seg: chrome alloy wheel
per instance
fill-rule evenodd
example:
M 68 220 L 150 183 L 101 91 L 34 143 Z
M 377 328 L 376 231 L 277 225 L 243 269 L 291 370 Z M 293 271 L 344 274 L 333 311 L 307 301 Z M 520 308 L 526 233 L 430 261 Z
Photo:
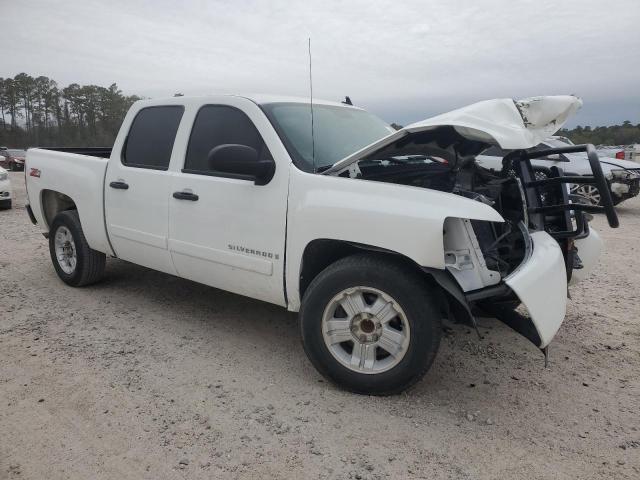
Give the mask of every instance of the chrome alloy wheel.
M 389 295 L 379 290 L 369 287 L 359 286 L 346 289 L 334 296 L 325 308 L 322 319 L 322 331 L 325 344 L 332 356 L 344 366 L 355 372 L 366 374 L 377 374 L 393 368 L 402 360 L 408 349 L 410 341 L 410 331 L 408 319 L 399 304 Z
M 54 242 L 55 252 L 58 263 L 63 272 L 69 275 L 74 272 L 77 264 L 77 255 L 75 243 L 69 229 L 64 226 L 60 226 L 55 233 Z
M 590 204 L 595 205 L 600 205 L 601 200 L 601 196 L 599 190 L 593 185 L 586 184 L 571 188 L 571 193 L 574 194 L 579 195 L 587 199 Z

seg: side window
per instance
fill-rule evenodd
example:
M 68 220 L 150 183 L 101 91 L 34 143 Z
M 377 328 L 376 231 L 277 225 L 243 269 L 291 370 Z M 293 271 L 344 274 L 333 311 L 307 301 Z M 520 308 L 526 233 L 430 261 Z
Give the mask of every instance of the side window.
M 184 110 L 183 106 L 160 106 L 145 108 L 139 111 L 132 123 L 126 142 L 122 157 L 122 163 L 127 166 L 163 170 L 167 171 L 175 138 Z
M 216 146 L 227 144 L 236 144 L 248 146 L 253 148 L 259 153 L 259 159 L 270 159 L 271 155 L 257 129 L 245 113 L 235 107 L 216 105 L 209 105 L 201 108 L 196 116 L 189 141 L 183 172 L 191 173 L 215 174 L 208 164 L 208 154 Z

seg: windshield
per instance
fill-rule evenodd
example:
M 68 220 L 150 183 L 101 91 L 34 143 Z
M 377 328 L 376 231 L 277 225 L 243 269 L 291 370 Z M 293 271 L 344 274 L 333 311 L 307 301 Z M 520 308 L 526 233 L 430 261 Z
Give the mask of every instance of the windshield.
M 274 103 L 261 105 L 285 145 L 296 166 L 306 171 L 317 171 L 332 165 L 343 158 L 394 132 L 393 128 L 377 117 L 365 111 L 354 108 L 313 104 L 314 123 L 313 121 L 314 139 L 313 146 L 311 139 L 311 114 L 310 105 L 299 103 Z

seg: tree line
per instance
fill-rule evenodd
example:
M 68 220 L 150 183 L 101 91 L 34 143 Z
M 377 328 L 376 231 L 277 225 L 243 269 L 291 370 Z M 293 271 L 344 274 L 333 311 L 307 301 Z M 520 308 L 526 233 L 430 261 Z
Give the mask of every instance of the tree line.
M 45 76 L 33 77 L 25 73 L 21 73 L 12 78 L 0 78 L 0 145 L 16 148 L 26 148 L 32 146 L 111 146 L 116 136 L 122 121 L 130 106 L 142 97 L 134 95 L 128 96 L 123 94 L 115 83 L 107 87 L 74 83 L 61 88 L 56 81 Z M 640 142 L 640 124 L 634 125 L 628 120 L 621 125 L 592 127 L 577 126 L 573 129 L 563 129 L 557 134 L 569 137 L 575 144 L 590 143 L 596 145 L 627 145 Z M 400 129 L 400 125 L 392 123 L 393 128 Z
M 44 76 L 33 77 L 25 73 L 21 73 L 12 78 L 0 78 L 0 145 L 12 148 L 25 148 L 33 146 L 111 146 L 123 119 L 131 104 L 141 97 L 124 95 L 115 83 L 107 87 L 95 85 L 80 85 L 75 82 L 63 88 L 54 80 Z
M 569 138 L 576 144 L 590 143 L 596 145 L 606 145 L 610 146 L 625 145 L 640 143 L 640 124 L 633 125 L 630 121 L 624 121 L 622 125 L 604 126 L 600 126 L 593 128 L 589 126 L 578 126 L 572 129 L 561 129 L 558 134 Z

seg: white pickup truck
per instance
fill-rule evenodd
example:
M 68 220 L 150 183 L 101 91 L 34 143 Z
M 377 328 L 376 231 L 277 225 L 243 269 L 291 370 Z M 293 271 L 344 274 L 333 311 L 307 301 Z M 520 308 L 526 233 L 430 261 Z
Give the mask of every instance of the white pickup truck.
M 100 280 L 107 255 L 298 311 L 304 348 L 315 367 L 329 379 L 351 391 L 369 394 L 396 394 L 422 378 L 436 355 L 445 318 L 474 325 L 477 311 L 497 317 L 545 351 L 565 317 L 568 283 L 584 277 L 597 260 L 602 245 L 596 232 L 588 226 L 586 211 L 604 211 L 612 228 L 618 223 L 593 146 L 570 146 L 540 154 L 525 151 L 557 131 L 582 102 L 574 96 L 539 97 L 517 101 L 502 99 L 481 102 L 395 131 L 365 110 L 337 103 L 281 97 L 219 96 L 138 101 L 129 111 L 112 148 L 34 148 L 27 152 L 26 169 L 29 214 L 48 239 L 54 268 L 63 281 L 76 288 Z M 594 175 L 567 178 L 555 166 L 546 180 L 534 179 L 530 158 L 560 151 L 587 151 Z M 602 206 L 571 204 L 566 186 L 578 181 L 604 186 Z M 492 145 L 508 150 L 501 173 L 478 167 L 474 158 Z

